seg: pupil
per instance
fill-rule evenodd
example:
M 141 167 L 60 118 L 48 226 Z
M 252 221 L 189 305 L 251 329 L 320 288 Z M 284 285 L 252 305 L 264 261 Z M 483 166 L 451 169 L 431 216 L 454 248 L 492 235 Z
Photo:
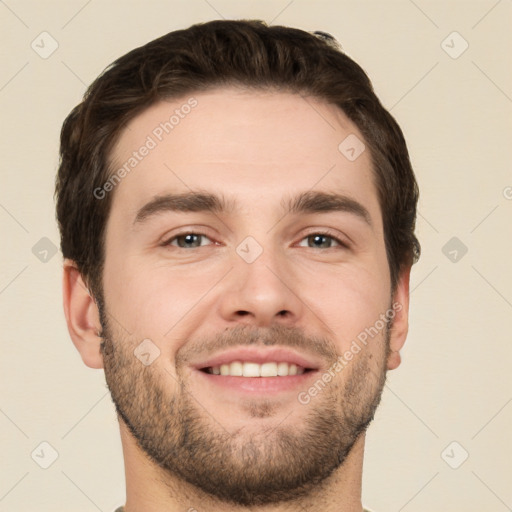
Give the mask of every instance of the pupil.
M 184 243 L 183 245 L 188 245 L 192 244 L 193 245 L 198 245 L 194 242 L 197 242 L 198 236 L 199 235 L 192 234 L 188 234 L 183 237 Z
M 312 237 L 314 242 L 313 242 L 316 246 L 317 247 L 326 247 L 328 246 L 327 237 L 323 235 L 316 235 Z

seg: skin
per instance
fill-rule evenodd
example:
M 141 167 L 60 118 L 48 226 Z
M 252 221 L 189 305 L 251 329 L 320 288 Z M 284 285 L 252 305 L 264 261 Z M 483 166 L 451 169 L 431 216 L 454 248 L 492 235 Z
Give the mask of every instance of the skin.
M 260 92 L 222 88 L 196 94 L 197 106 L 116 186 L 106 232 L 106 255 L 103 279 L 104 311 L 100 311 L 72 260 L 64 262 L 64 307 L 70 335 L 86 366 L 104 369 L 114 402 L 157 439 L 162 438 L 161 451 L 180 429 L 173 412 L 178 412 L 212 435 L 211 446 L 218 448 L 217 458 L 231 463 L 232 476 L 251 475 L 250 468 L 255 466 L 262 475 L 269 466 L 279 475 L 293 475 L 298 466 L 314 465 L 315 453 L 337 453 L 342 459 L 312 485 L 304 484 L 281 495 L 270 493 L 267 502 L 254 492 L 237 502 L 198 487 L 147 454 L 121 416 L 120 425 L 127 484 L 126 512 L 186 511 L 190 510 L 271 512 L 305 510 L 361 512 L 361 479 L 364 449 L 364 430 L 379 400 L 387 370 L 397 368 L 408 327 L 409 268 L 402 270 L 393 296 L 383 234 L 382 219 L 368 151 L 350 162 L 337 147 L 351 133 L 364 140 L 354 124 L 336 107 L 313 98 L 279 92 Z M 245 395 L 205 385 L 191 365 L 221 347 L 245 346 L 257 335 L 268 344 L 294 348 L 318 361 L 320 377 L 366 328 L 372 327 L 393 302 L 400 304 L 390 329 L 381 329 L 308 405 L 299 402 L 296 394 L 312 385 L 266 397 Z M 231 212 L 164 212 L 134 224 L 138 210 L 157 195 L 199 190 L 219 194 L 237 203 Z M 114 164 L 121 166 L 162 121 L 189 98 L 155 104 L 135 118 L 122 133 L 112 155 Z M 304 191 L 339 192 L 362 204 L 369 214 L 370 224 L 351 212 L 284 214 L 282 200 Z M 143 339 L 150 339 L 161 353 L 150 366 L 144 366 L 132 353 Z M 264 252 L 249 264 L 235 250 L 248 235 L 255 239 Z M 200 247 L 184 248 L 163 243 L 186 232 L 205 234 Z M 334 425 L 346 426 L 351 418 L 366 423 L 352 440 Z M 315 247 L 308 238 L 327 229 L 347 247 L 328 238 L 324 247 Z M 279 436 L 285 436 L 305 448 L 287 454 Z M 332 422 L 327 432 L 312 429 Z M 160 398 L 152 409 L 149 397 Z M 202 455 L 208 449 L 196 440 Z M 179 458 L 176 464 L 183 469 L 187 465 Z

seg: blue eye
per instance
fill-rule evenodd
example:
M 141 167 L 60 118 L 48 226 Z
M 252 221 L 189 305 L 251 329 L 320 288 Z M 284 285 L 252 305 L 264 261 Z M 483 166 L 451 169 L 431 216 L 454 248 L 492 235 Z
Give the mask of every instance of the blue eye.
M 164 246 L 171 246 L 183 249 L 192 249 L 201 247 L 211 244 L 212 240 L 204 234 L 192 232 L 188 232 L 176 235 L 162 244 Z M 317 249 L 328 249 L 336 247 L 347 247 L 347 244 L 338 238 L 327 233 L 316 232 L 304 237 L 299 244 L 299 246 Z
M 168 240 L 164 245 L 170 245 L 175 246 L 186 249 L 191 248 L 196 248 L 205 245 L 201 243 L 202 239 L 206 239 L 211 241 L 206 235 L 191 232 L 178 235 Z
M 309 235 L 302 240 L 307 240 L 307 247 L 313 248 L 317 248 L 321 249 L 330 248 L 334 246 L 347 246 L 345 244 L 335 237 L 328 234 L 320 233 L 316 233 Z M 299 244 L 301 246 L 305 245 Z

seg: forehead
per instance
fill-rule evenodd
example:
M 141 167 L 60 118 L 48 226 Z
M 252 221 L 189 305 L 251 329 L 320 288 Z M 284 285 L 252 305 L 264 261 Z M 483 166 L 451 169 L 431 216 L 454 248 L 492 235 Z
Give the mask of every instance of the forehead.
M 339 108 L 318 99 L 284 92 L 245 90 L 230 88 L 221 88 L 155 104 L 133 119 L 122 132 L 111 156 L 113 171 L 125 170 L 115 185 L 112 212 L 120 210 L 123 215 L 132 215 L 148 200 L 163 193 L 186 192 L 195 189 L 209 190 L 223 195 L 228 198 L 239 198 L 237 206 L 244 207 L 249 197 L 260 201 L 281 203 L 283 196 L 314 189 L 329 192 L 349 193 L 357 199 L 365 201 L 369 210 L 378 216 L 378 206 L 369 151 L 365 150 L 357 156 L 364 146 L 363 138 L 358 129 Z

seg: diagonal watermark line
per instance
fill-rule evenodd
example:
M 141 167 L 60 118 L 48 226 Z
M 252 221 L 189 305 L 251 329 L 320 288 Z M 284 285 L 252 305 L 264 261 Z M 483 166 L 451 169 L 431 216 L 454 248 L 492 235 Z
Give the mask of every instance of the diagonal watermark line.
M 15 77 L 25 69 L 26 65 L 27 67 L 29 63 L 28 61 L 9 79 L 0 89 L 1 92 Z
M 132 332 L 131 332 L 110 312 L 105 308 L 106 312 L 110 318 L 112 318 L 127 334 L 131 336 L 132 334 Z
M 171 172 L 172 172 L 177 179 L 186 187 L 190 190 L 188 191 L 194 192 L 193 190 L 188 184 L 184 182 L 182 178 L 178 176 L 174 170 L 169 167 L 166 163 L 162 164 Z M 214 212 L 209 212 L 212 213 L 217 218 L 230 233 L 232 233 L 232 231 L 218 215 Z
M 301 511 L 304 512 L 308 512 L 305 507 L 305 505 L 299 504 L 300 508 L 301 506 Z
M 425 484 L 424 484 L 422 488 L 418 491 L 400 508 L 398 512 L 402 511 L 405 507 L 419 495 L 438 475 L 440 473 L 438 472 L 434 474 L 434 476 Z
M 498 204 L 473 228 L 470 232 L 470 234 L 474 232 L 492 213 L 499 207 L 499 204 Z
M 512 511 L 512 508 L 499 497 L 496 492 L 491 489 L 475 472 L 475 471 L 472 470 L 472 472 L 477 479 L 497 498 L 509 511 Z
M 178 321 L 164 334 L 165 338 L 174 328 L 178 323 L 182 321 L 185 316 L 189 314 L 191 310 L 197 306 L 204 298 L 207 295 L 225 278 L 227 274 L 233 270 L 233 267 L 231 267 L 216 283 L 212 285 L 210 289 L 206 292 L 186 311 L 184 315 L 182 315 Z
M 274 17 L 269 23 L 270 26 L 287 8 L 293 3 L 294 3 L 294 0 L 292 0 Z
M 301 97 L 310 107 L 335 131 L 336 129 L 317 109 L 308 101 L 304 95 L 300 94 Z
M 268 431 L 268 433 L 270 433 L 276 430 L 287 418 L 291 415 L 293 411 L 290 411 L 280 422 Z
M 418 215 L 432 228 L 435 232 L 439 234 L 439 232 L 431 222 L 418 211 Z
M 497 7 L 497 5 L 501 3 L 501 0 L 498 0 L 481 18 L 470 28 L 474 29 L 481 21 L 487 17 L 487 15 Z
M 105 313 L 118 324 L 118 326 L 124 330 L 127 334 L 131 336 L 133 334 L 105 307 Z M 80 287 L 93 298 L 94 302 L 96 302 L 91 291 L 83 284 L 81 280 L 76 281 Z
M 100 512 L 104 512 L 85 492 L 62 470 L 61 470 L 61 472 L 77 489 L 94 505 Z
M 429 277 L 438 267 L 438 265 L 436 265 L 421 281 L 410 290 L 410 295 Z
M 106 392 L 86 413 L 61 437 L 61 440 L 65 439 L 66 436 L 84 419 L 109 393 L 110 392 Z
M 87 87 L 87 84 L 81 79 L 79 75 L 72 70 L 65 62 L 61 60 L 61 63 L 77 78 L 83 85 Z
M 471 439 L 472 440 L 486 428 L 505 408 L 512 400 L 512 398 L 511 397 L 499 410 L 499 411 L 494 414 L 479 430 L 475 433 Z
M 474 66 L 494 85 L 511 103 L 512 101 L 512 99 L 497 85 L 495 81 L 486 74 L 474 61 L 471 61 Z
M 439 439 L 439 437 L 427 423 L 403 400 L 390 388 L 388 384 L 385 384 L 385 386 L 402 404 L 425 426 L 435 437 Z
M 215 11 L 222 19 L 226 20 L 226 17 L 221 14 L 208 0 L 202 0 L 209 5 L 211 9 Z
M 30 473 L 28 472 L 27 472 L 4 494 L 0 499 L 1 502 L 17 485 Z
M 309 192 L 321 181 L 329 174 L 336 165 L 337 164 L 333 164 L 312 186 L 306 191 Z M 276 225 L 280 223 L 289 213 L 287 211 L 278 221 L 274 223 L 271 227 L 266 233 L 268 234 L 270 231 L 274 229 Z
M 11 419 L 1 408 L 0 411 L 15 427 L 28 439 L 30 437 Z
M 489 280 L 488 280 L 472 265 L 473 270 L 493 289 L 510 307 L 512 307 L 512 303 L 500 292 L 491 284 Z
M 17 13 L 10 7 L 6 4 L 4 0 L 0 0 L 0 3 L 4 5 L 26 28 L 30 28 L 29 27 Z
M 65 28 L 68 24 L 78 16 L 78 14 L 82 12 L 82 10 L 93 0 L 89 0 L 70 18 L 61 28 L 61 30 Z
M 415 6 L 436 28 L 440 29 L 439 28 L 439 27 L 432 19 L 432 18 L 427 15 L 413 0 L 409 0 L 409 2 Z
M 227 434 L 231 436 L 230 432 L 219 422 L 193 394 L 189 391 L 185 389 L 183 390 L 191 397 L 192 397 L 203 410 L 219 425 L 222 429 L 226 431 Z M 175 381 L 178 385 L 180 385 L 179 381 L 165 368 L 164 369 Z
M 439 63 L 439 60 L 408 90 L 405 94 L 388 109 L 390 111 L 396 107 L 401 101 L 419 85 L 435 68 Z
M 11 212 L 9 212 L 1 203 L 0 206 L 15 222 L 27 233 L 29 233 L 29 231 L 18 221 Z
M 127 329 L 109 310 L 105 307 L 105 312 L 108 316 L 109 317 L 115 321 L 119 327 L 123 329 L 127 334 L 131 336 L 132 332 Z M 93 298 L 93 299 L 96 304 L 96 301 L 91 291 L 83 284 L 81 280 L 76 281 L 80 287 Z M 99 332 L 98 335 L 99 337 Z
M 0 295 L 19 277 L 28 267 L 28 265 L 27 265 L 5 286 L 4 287 L 1 291 L 0 289 Z

